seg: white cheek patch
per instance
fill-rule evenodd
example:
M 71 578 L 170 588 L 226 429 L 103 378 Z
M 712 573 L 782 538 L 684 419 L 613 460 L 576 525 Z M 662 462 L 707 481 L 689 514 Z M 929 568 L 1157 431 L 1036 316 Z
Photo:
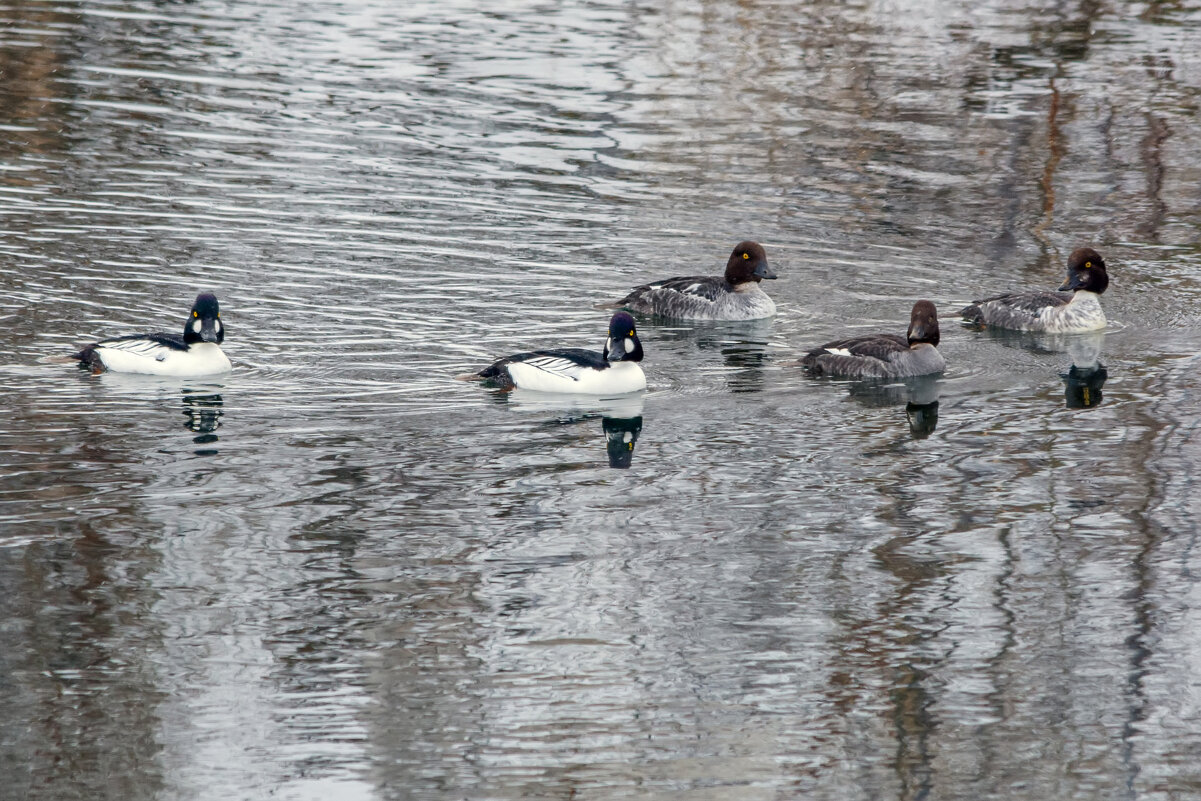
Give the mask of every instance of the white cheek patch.
M 627 431 L 623 433 L 622 442 L 628 444 L 634 439 L 632 433 Z
M 214 320 L 214 331 L 218 334 L 220 334 L 222 330 L 222 323 L 218 320 Z
M 631 338 L 626 338 L 623 344 L 626 355 L 633 352 L 635 348 L 634 340 Z
M 611 338 L 607 338 L 604 352 L 607 354 L 612 353 L 612 342 Z
M 201 332 L 202 325 L 201 320 L 197 319 L 192 322 L 192 330 L 197 333 Z

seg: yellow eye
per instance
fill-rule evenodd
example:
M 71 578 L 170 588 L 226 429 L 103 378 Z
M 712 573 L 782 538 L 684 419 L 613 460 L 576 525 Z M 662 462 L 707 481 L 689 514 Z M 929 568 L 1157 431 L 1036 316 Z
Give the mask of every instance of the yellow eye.
M 629 336 L 634 336 L 634 332 L 635 333 L 632 329 L 629 334 Z
M 198 311 L 197 313 L 194 309 L 193 313 L 193 317 L 198 317 Z
M 1087 268 L 1091 268 L 1092 265 L 1090 260 L 1084 264 L 1084 268 L 1089 269 Z
M 744 252 L 742 255 L 742 257 L 744 260 L 748 260 L 750 258 L 749 255 L 749 254 Z
M 220 315 L 219 312 L 215 315 L 218 319 Z

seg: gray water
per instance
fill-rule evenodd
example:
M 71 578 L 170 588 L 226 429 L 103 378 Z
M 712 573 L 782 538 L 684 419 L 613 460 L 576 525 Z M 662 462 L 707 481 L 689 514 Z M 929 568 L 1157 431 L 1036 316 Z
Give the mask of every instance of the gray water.
M 0 798 L 9 799 L 1181 799 L 1201 797 L 1201 586 L 1197 553 L 1201 324 L 1201 11 L 1174 4 L 1024 3 L 521 2 L 132 2 L 21 2 L 0 7 Z M 608 314 L 594 307 L 653 277 L 719 272 L 736 241 L 759 239 L 781 280 L 766 284 L 781 312 L 767 323 L 710 325 L 641 321 L 649 392 L 623 403 L 504 395 L 453 378 L 508 353 L 541 346 L 602 347 Z M 180 327 L 196 292 L 219 294 L 233 373 L 204 381 L 91 375 L 44 359 L 111 334 Z M 1088 243 L 1110 264 L 1109 332 L 1093 337 L 998 336 L 961 327 L 953 312 L 986 293 L 1059 284 L 1068 252 Z M 903 331 L 916 298 L 938 304 L 948 370 L 940 379 L 883 387 L 810 379 L 790 364 L 808 348 L 851 331 Z

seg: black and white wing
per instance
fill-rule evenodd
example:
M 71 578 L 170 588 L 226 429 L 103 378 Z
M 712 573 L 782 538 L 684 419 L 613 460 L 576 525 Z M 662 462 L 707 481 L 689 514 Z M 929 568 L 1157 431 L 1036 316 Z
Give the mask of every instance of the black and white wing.
M 188 348 L 180 334 L 157 333 L 123 336 L 100 341 L 87 346 L 73 356 L 83 365 L 95 368 L 104 367 L 96 350 L 101 349 L 120 352 L 131 356 L 162 361 L 172 352 L 186 352 Z
M 1039 320 L 1044 309 L 1060 307 L 1071 301 L 1071 295 L 1046 291 L 1039 292 L 1008 293 L 976 301 L 962 310 L 961 315 L 966 321 L 983 325 L 994 325 L 1007 328 L 1023 328 L 1031 322 Z
M 801 363 L 815 374 L 871 376 L 886 376 L 890 374 L 889 366 L 894 358 L 909 351 L 909 344 L 905 337 L 891 334 L 872 334 L 835 341 L 812 350 L 802 358 Z
M 692 276 L 674 278 L 646 284 L 636 288 L 616 305 L 641 313 L 683 317 L 705 315 L 716 302 L 732 290 L 723 277 Z
M 187 351 L 188 347 L 181 335 L 160 332 L 138 335 L 128 335 L 101 341 L 95 344 L 102 347 L 130 352 L 141 353 L 160 349 L 182 351 Z
M 651 283 L 635 289 L 634 292 L 649 290 L 658 290 L 678 293 L 685 296 L 704 299 L 712 302 L 729 292 L 729 287 L 724 278 L 714 277 L 695 276 L 674 278 L 659 282 Z
M 551 378 L 556 378 L 565 381 L 578 381 L 587 370 L 602 370 L 610 366 L 601 353 L 583 349 L 567 348 L 563 349 L 543 350 L 516 354 L 497 361 L 477 374 L 481 378 L 497 382 L 502 386 L 513 386 L 514 382 L 508 367 L 514 364 L 521 364 L 537 370 Z

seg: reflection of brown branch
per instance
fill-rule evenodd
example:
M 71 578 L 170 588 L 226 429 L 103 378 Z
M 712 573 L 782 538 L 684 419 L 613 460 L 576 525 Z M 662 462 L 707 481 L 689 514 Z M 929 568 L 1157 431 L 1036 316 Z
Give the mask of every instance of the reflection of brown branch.
M 938 688 L 930 673 L 943 660 L 929 651 L 936 646 L 941 627 L 932 620 L 923 620 L 921 601 L 950 574 L 948 563 L 956 558 L 929 558 L 912 554 L 908 547 L 922 544 L 926 535 L 912 531 L 898 534 L 871 550 L 879 567 L 898 582 L 867 615 L 846 614 L 844 637 L 839 639 L 837 659 L 826 688 L 826 697 L 841 716 L 853 715 L 854 710 L 874 707 L 882 687 L 887 694 L 887 706 L 895 750 L 888 765 L 900 784 L 899 800 L 904 801 L 926 796 L 932 790 L 934 753 L 932 742 L 939 722 L 933 712 Z M 901 497 L 895 510 L 901 520 L 909 518 L 912 503 Z M 884 515 L 894 523 L 901 523 L 891 515 Z
M 32 153 L 45 154 L 62 149 L 61 130 L 66 126 L 59 121 L 65 106 L 55 100 L 62 97 L 69 86 L 61 81 L 64 48 L 53 46 L 0 48 L 0 77 L 4 80 L 0 94 L 0 120 L 9 125 L 32 129 L 8 135 L 0 143 L 0 156 L 8 158 L 23 158 Z M 15 27 L 51 29 L 71 24 L 80 25 L 78 17 L 57 11 L 46 11 L 38 7 L 27 8 L 19 4 L 6 12 L 9 24 Z M 4 176 L 2 184 L 14 186 L 33 186 L 38 182 L 27 174 L 11 173 Z
M 1148 131 L 1140 143 L 1140 153 L 1146 176 L 1147 196 L 1150 203 L 1150 216 L 1146 221 L 1138 225 L 1136 229 L 1141 236 L 1154 240 L 1158 239 L 1158 231 L 1166 214 L 1166 205 L 1161 196 L 1165 171 L 1162 159 L 1162 145 L 1171 135 L 1171 131 L 1167 123 L 1160 117 L 1147 113 Z
M 1050 77 L 1051 101 L 1048 113 L 1048 154 L 1040 180 L 1040 187 L 1043 197 L 1042 212 L 1039 222 L 1032 228 L 1032 235 L 1046 247 L 1050 246 L 1045 236 L 1045 231 L 1053 222 L 1055 202 L 1054 178 L 1058 164 L 1066 151 L 1062 141 L 1058 118 L 1061 96 L 1055 82 L 1055 77 Z

